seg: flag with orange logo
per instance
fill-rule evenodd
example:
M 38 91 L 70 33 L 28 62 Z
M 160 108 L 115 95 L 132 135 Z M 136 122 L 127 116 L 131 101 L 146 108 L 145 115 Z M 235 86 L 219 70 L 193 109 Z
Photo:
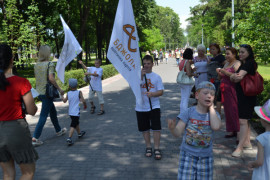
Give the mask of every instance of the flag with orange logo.
M 115 18 L 114 24 L 107 55 L 108 58 L 121 75 L 126 79 L 130 86 L 133 92 L 136 97 L 136 101 L 140 104 L 142 104 L 142 96 L 140 87 L 141 79 L 141 70 L 140 55 L 138 43 L 139 39 L 138 36 L 132 8 L 131 0 L 119 0 L 118 6 Z

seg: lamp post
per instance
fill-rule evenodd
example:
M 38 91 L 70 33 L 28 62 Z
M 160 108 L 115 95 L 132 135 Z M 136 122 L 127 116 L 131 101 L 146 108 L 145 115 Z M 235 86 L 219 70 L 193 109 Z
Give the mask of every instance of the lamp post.
M 204 44 L 203 39 L 203 23 L 202 26 L 202 44 Z
M 232 35 L 232 47 L 234 47 L 234 41 L 235 37 L 234 30 L 234 0 L 232 0 L 232 32 L 233 30 Z

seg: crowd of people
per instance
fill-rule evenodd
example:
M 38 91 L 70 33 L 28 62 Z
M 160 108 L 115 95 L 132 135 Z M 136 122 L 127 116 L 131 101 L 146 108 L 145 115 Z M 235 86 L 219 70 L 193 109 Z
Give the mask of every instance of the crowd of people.
M 213 132 L 221 129 L 221 106 L 223 104 L 226 122 L 226 138 L 236 137 L 236 149 L 232 152 L 232 157 L 240 157 L 243 153 L 243 149 L 252 147 L 250 140 L 250 128 L 249 121 L 252 117 L 256 101 L 256 96 L 246 96 L 240 84 L 241 80 L 248 74 L 254 75 L 257 69 L 257 65 L 252 48 L 248 45 L 241 45 L 238 57 L 238 51 L 232 47 L 227 48 L 224 57 L 221 52 L 219 45 L 214 43 L 209 46 L 211 56 L 206 55 L 206 47 L 201 44 L 197 46 L 198 55 L 194 57 L 192 48 L 178 49 L 174 53 L 153 51 L 151 55 L 148 51 L 143 58 L 140 87 L 143 97 L 143 105 L 137 102 L 135 107 L 138 129 L 142 134 L 145 144 L 145 156 L 150 158 L 153 154 L 156 160 L 162 160 L 162 153 L 160 149 L 161 128 L 161 114 L 159 97 L 163 95 L 164 88 L 161 77 L 156 73 L 152 71 L 153 66 L 158 65 L 158 61 L 163 62 L 164 57 L 167 64 L 169 57 L 175 58 L 180 71 L 184 71 L 188 77 L 195 79 L 193 84 L 179 83 L 181 93 L 180 112 L 176 119 L 167 119 L 170 132 L 177 137 L 183 136 L 180 152 L 178 174 L 178 179 L 213 179 Z M 73 144 L 72 137 L 76 129 L 79 138 L 84 136 L 86 132 L 81 130 L 79 124 L 80 112 L 79 103 L 83 102 L 85 110 L 88 107 L 81 91 L 77 90 L 78 79 L 69 79 L 69 90 L 66 96 L 54 78 L 55 70 L 54 64 L 50 62 L 50 46 L 41 46 L 39 50 L 39 57 L 34 69 L 36 80 L 36 89 L 39 94 L 38 98 L 42 103 L 40 116 L 32 137 L 25 119 L 26 112 L 33 116 L 37 110 L 31 91 L 31 85 L 27 79 L 14 75 L 12 71 L 13 63 L 12 50 L 7 44 L 0 44 L 0 107 L 0 139 L 0 164 L 3 170 L 4 179 L 15 179 L 15 162 L 19 164 L 22 174 L 22 179 L 33 179 L 35 168 L 35 162 L 39 157 L 34 147 L 44 144 L 39 139 L 49 114 L 57 136 L 61 136 L 66 133 L 67 129 L 60 126 L 57 116 L 57 112 L 52 99 L 46 96 L 46 82 L 51 82 L 61 95 L 63 103 L 69 101 L 69 115 L 71 119 L 70 129 L 67 141 L 68 146 Z M 92 101 L 96 92 L 100 106 L 99 116 L 105 114 L 101 79 L 103 72 L 101 61 L 97 59 L 94 67 L 86 67 L 81 60 L 79 62 L 86 71 L 85 76 L 91 76 L 89 80 L 89 91 L 90 113 L 95 113 L 96 107 Z M 268 155 L 269 149 L 266 138 L 270 136 L 268 132 L 257 138 L 258 142 L 258 157 L 256 161 L 249 163 L 249 168 L 256 168 L 253 175 L 258 173 L 261 177 L 268 176 L 264 179 L 269 179 Z M 261 117 L 263 126 L 269 131 L 270 123 L 269 102 L 262 107 L 256 107 L 255 111 Z M 188 105 L 192 90 L 197 103 L 190 107 Z M 153 133 L 154 147 L 152 150 L 151 137 L 151 130 Z M 26 107 L 26 111 L 22 110 L 22 101 Z
M 256 95 L 252 96 L 245 95 L 241 86 L 241 82 L 246 75 L 254 75 L 257 70 L 257 66 L 252 47 L 246 44 L 240 45 L 239 52 L 234 47 L 227 47 L 225 50 L 225 57 L 221 52 L 220 46 L 215 43 L 209 45 L 209 48 L 211 56 L 207 55 L 205 46 L 201 44 L 197 46 L 198 55 L 193 58 L 193 50 L 189 48 L 182 50 L 176 50 L 172 57 L 176 58 L 176 63 L 179 68 L 179 72 L 183 70 L 188 78 L 192 77 L 195 79 L 195 83 L 178 82 L 180 87 L 181 94 L 180 113 L 177 119 L 179 119 L 178 123 L 172 119 L 168 119 L 168 126 L 172 134 L 177 137 L 184 133 L 181 148 L 178 173 L 178 179 L 185 179 L 190 176 L 193 179 L 201 179 L 198 177 L 208 177 L 205 179 L 212 179 L 213 162 L 212 151 L 212 131 L 220 129 L 221 107 L 223 104 L 226 123 L 226 129 L 227 133 L 224 138 L 231 138 L 236 137 L 236 149 L 231 153 L 232 157 L 241 157 L 243 153 L 243 149 L 252 149 L 252 145 L 250 141 L 250 125 L 249 120 L 251 120 L 256 102 Z M 258 171 L 263 173 L 260 179 L 269 179 L 270 168 L 268 164 L 269 158 L 264 162 L 262 153 L 259 148 L 261 157 L 254 162 L 250 163 L 250 167 L 257 168 L 253 171 L 258 175 Z M 188 108 L 189 97 L 193 90 L 197 102 L 192 107 Z M 262 126 L 269 127 L 269 109 L 263 119 L 268 122 L 262 121 Z M 262 151 L 265 146 L 262 147 L 262 143 L 267 143 L 262 140 L 258 142 Z M 264 158 L 268 157 L 265 152 Z M 253 176 L 254 179 L 259 176 Z M 255 112 L 260 116 L 259 112 Z M 216 108 L 214 111 L 214 104 Z M 192 166 L 197 168 L 190 168 Z

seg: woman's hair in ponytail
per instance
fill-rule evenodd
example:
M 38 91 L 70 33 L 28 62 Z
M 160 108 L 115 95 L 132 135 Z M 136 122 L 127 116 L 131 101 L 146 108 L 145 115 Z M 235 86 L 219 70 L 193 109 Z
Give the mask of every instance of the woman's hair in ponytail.
M 9 67 L 10 63 L 12 59 L 12 51 L 10 47 L 6 44 L 0 44 L 0 90 L 6 90 L 6 86 L 10 84 L 9 83 L 6 78 L 5 76 L 5 72 Z

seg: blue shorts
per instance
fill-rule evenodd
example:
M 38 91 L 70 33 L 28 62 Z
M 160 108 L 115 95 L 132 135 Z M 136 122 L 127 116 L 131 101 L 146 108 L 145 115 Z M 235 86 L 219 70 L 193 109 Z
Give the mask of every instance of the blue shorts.
M 186 152 L 181 150 L 180 155 L 178 173 L 178 180 L 212 180 L 213 178 L 213 157 L 199 157 L 193 156 Z

